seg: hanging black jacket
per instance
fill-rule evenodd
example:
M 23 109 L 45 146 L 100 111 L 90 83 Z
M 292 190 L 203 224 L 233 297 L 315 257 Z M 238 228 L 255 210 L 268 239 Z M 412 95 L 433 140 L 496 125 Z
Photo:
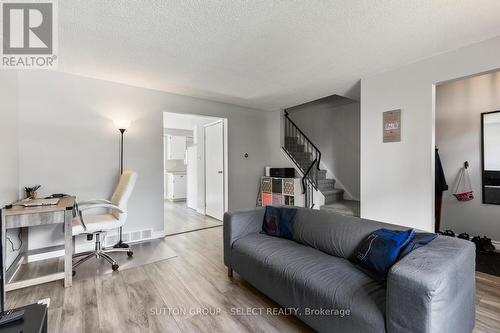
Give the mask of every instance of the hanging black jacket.
M 444 171 L 442 165 L 438 151 L 437 147 L 435 150 L 435 191 L 437 192 L 441 192 L 446 191 L 448 190 L 448 186 L 446 182 Z

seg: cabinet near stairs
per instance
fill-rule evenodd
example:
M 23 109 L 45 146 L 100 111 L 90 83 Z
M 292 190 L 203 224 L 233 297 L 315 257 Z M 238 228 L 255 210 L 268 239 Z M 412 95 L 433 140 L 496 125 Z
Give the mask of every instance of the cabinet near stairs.
M 300 178 L 284 178 L 264 176 L 261 179 L 261 206 L 269 206 L 271 205 L 276 206 L 295 206 L 304 207 L 305 201 Z

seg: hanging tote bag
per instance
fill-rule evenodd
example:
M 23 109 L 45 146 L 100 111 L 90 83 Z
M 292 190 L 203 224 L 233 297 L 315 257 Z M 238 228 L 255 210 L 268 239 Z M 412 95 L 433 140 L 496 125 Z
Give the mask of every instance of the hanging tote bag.
M 474 195 L 468 170 L 468 163 L 466 162 L 459 172 L 457 183 L 453 194 L 458 201 L 469 201 L 474 199 Z

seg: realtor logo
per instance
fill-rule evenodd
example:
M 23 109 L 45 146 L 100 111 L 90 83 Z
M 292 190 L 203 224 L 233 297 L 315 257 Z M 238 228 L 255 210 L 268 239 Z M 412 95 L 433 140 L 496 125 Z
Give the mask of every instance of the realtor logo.
M 2 29 L 2 55 L 1 68 L 8 68 L 22 69 L 35 68 L 55 68 L 57 61 L 56 51 L 57 47 L 56 3 L 52 0 L 37 1 L 9 0 L 0 0 L 1 7 Z

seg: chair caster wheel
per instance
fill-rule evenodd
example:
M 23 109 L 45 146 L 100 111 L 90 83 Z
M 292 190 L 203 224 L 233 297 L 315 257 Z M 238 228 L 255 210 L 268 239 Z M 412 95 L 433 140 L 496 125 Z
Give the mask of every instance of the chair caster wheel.
M 72 273 L 73 278 L 76 274 L 76 272 L 74 269 L 72 272 Z
M 112 267 L 113 272 L 114 271 L 118 270 L 119 266 L 118 264 L 113 264 Z
M 133 252 L 132 251 L 128 251 L 127 253 L 128 257 L 132 257 L 133 256 Z

